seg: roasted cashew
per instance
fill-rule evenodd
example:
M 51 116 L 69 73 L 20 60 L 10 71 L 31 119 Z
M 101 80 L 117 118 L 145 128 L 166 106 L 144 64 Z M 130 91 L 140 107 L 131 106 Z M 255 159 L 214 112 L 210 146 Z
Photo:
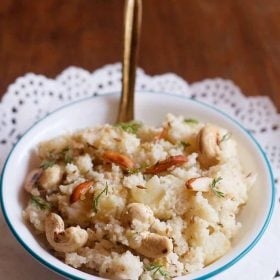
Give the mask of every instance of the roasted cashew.
M 132 203 L 127 206 L 127 209 L 123 217 L 124 221 L 131 229 L 135 230 L 137 226 L 137 222 L 139 222 L 141 229 L 145 231 L 139 233 L 136 229 L 136 234 L 129 238 L 129 243 L 130 247 L 134 249 L 141 254 L 147 257 L 151 258 L 155 258 L 162 257 L 168 255 L 172 251 L 173 247 L 172 242 L 169 238 L 147 231 L 149 229 L 155 218 L 154 218 L 152 210 L 147 206 L 141 203 Z
M 72 252 L 85 245 L 88 239 L 88 234 L 86 230 L 82 229 L 78 226 L 74 227 L 70 227 L 65 230 L 64 226 L 64 222 L 62 218 L 58 215 L 54 213 L 50 213 L 45 221 L 45 225 L 46 237 L 49 243 L 56 251 L 61 252 Z
M 40 185 L 46 190 L 51 189 L 55 187 L 61 182 L 63 175 L 63 171 L 62 167 L 57 164 L 55 164 L 45 170 L 44 170 L 39 180 Z
M 164 160 L 157 162 L 156 164 L 149 167 L 143 172 L 146 174 L 156 174 L 167 171 L 169 168 L 174 167 L 180 166 L 187 162 L 187 157 L 186 157 L 183 155 L 178 155 L 176 156 L 171 156 Z
M 37 169 L 32 170 L 28 175 L 26 178 L 24 185 L 24 189 L 28 192 L 30 193 L 31 192 L 33 187 L 34 187 L 34 185 L 39 179 L 42 173 L 42 169 L 41 168 L 37 168 Z
M 208 177 L 202 176 L 200 177 L 198 177 L 192 178 L 186 181 L 185 185 L 187 188 L 187 189 L 195 191 L 205 192 L 209 191 L 211 182 L 213 181 L 213 179 Z
M 147 224 L 149 228 L 154 219 L 153 212 L 149 207 L 141 203 L 130 203 L 127 207 L 126 211 L 123 216 L 123 219 L 124 223 L 132 228 L 134 228 L 134 221 L 136 220 L 142 223 L 143 224 Z
M 219 144 L 219 132 L 218 127 L 215 126 L 211 124 L 207 124 L 202 128 L 197 137 L 197 142 L 199 151 L 198 158 L 199 161 L 202 167 L 207 168 L 208 168 L 219 163 L 219 156 L 221 151 L 218 142 Z
M 80 200 L 81 196 L 86 193 L 89 188 L 93 185 L 93 181 L 86 181 L 82 183 L 81 183 L 75 187 L 75 188 L 72 193 L 70 197 L 70 203 L 74 203 L 79 200 Z
M 147 232 L 143 232 L 136 238 L 137 240 L 135 241 L 131 239 L 129 243 L 130 247 L 132 248 L 139 253 L 149 258 L 158 258 L 166 256 L 173 250 L 173 246 L 172 242 L 168 237 L 162 236 L 158 234 Z
M 135 165 L 134 161 L 127 156 L 119 153 L 118 152 L 110 151 L 105 151 L 103 155 L 103 159 L 106 161 L 108 161 L 118 165 L 122 168 L 125 169 L 134 168 L 135 166 Z

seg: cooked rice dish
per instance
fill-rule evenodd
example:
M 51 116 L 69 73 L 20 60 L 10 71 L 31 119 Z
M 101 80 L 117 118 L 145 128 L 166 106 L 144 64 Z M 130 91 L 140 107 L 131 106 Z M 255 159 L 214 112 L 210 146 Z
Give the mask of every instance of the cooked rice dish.
M 112 125 L 107 124 L 86 129 L 41 143 L 37 149 L 41 164 L 28 174 L 24 187 L 31 197 L 24 212 L 24 218 L 31 224 L 35 232 L 43 236 L 46 245 L 50 252 L 67 264 L 92 274 L 111 279 L 169 279 L 199 270 L 220 258 L 230 250 L 232 238 L 236 235 L 241 226 L 237 219 L 237 214 L 248 199 L 248 192 L 255 180 L 254 175 L 245 173 L 240 163 L 237 144 L 230 132 L 225 129 L 212 124 L 205 124 L 193 119 L 187 119 L 168 114 L 160 127 L 154 127 L 135 122 Z

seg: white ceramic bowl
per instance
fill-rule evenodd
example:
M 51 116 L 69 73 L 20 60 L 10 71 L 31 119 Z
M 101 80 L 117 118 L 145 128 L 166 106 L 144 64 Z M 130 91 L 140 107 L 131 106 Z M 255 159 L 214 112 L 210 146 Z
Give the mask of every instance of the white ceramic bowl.
M 269 222 L 273 210 L 274 200 L 274 182 L 270 166 L 265 154 L 259 145 L 249 133 L 239 124 L 228 116 L 217 109 L 185 97 L 166 94 L 141 92 L 136 94 L 136 118 L 146 123 L 156 125 L 160 123 L 168 112 L 193 118 L 206 122 L 211 122 L 229 129 L 239 144 L 239 150 L 242 163 L 246 171 L 258 173 L 258 178 L 256 184 L 250 193 L 248 202 L 237 218 L 242 222 L 243 226 L 238 235 L 232 242 L 232 249 L 224 256 L 217 261 L 198 272 L 177 279 L 207 279 L 231 266 L 246 254 L 258 241 L 263 234 Z M 27 202 L 27 197 L 22 187 L 25 176 L 34 164 L 33 157 L 37 144 L 43 140 L 49 139 L 67 132 L 72 132 L 79 129 L 104 123 L 115 123 L 120 94 L 109 94 L 83 100 L 73 103 L 58 110 L 43 119 L 30 128 L 20 140 L 11 152 L 4 166 L 1 181 L 1 205 L 6 220 L 15 237 L 29 253 L 47 267 L 68 278 L 75 279 L 101 279 L 98 277 L 90 275 L 66 265 L 46 251 L 23 221 L 22 212 Z

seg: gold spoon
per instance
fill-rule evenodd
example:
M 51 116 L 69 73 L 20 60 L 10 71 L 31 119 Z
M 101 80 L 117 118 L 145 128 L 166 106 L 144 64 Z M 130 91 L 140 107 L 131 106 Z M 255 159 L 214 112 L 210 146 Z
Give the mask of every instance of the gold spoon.
M 134 120 L 134 94 L 135 88 L 136 68 L 138 49 L 142 17 L 142 0 L 126 0 L 125 7 L 124 30 L 124 46 L 123 51 L 122 74 L 122 90 L 121 101 L 119 107 L 119 111 L 118 115 L 117 122 L 128 122 Z

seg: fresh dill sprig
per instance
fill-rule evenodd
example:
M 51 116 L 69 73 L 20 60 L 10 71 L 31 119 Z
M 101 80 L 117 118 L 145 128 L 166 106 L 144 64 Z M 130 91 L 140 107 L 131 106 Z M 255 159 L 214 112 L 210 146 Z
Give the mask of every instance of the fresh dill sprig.
M 163 275 L 166 279 L 170 279 L 170 277 L 168 273 L 169 272 L 167 272 L 163 269 L 163 265 L 155 263 L 152 263 L 144 267 L 148 271 L 153 271 L 153 278 L 155 278 L 157 273 L 159 273 L 162 277 Z
M 52 208 L 52 204 L 46 201 L 46 200 L 39 196 L 33 196 L 32 194 L 31 199 L 32 203 L 42 210 L 50 210 Z
M 188 124 L 198 124 L 199 123 L 198 120 L 190 118 L 186 119 L 184 119 L 184 122 Z
M 128 122 L 123 122 L 115 124 L 116 127 L 119 127 L 125 131 L 132 134 L 136 134 L 138 130 L 142 125 L 142 123 L 135 121 L 132 121 Z
M 43 170 L 47 169 L 47 168 L 51 167 L 59 161 L 62 160 L 65 164 L 70 163 L 73 161 L 73 151 L 68 147 L 67 147 L 62 150 L 62 151 L 58 153 L 50 152 L 48 155 L 49 160 L 43 160 L 43 161 L 40 166 Z
M 61 156 L 63 160 L 66 164 L 69 163 L 71 163 L 73 160 L 73 151 L 69 149 L 71 148 L 68 147 L 62 150 L 64 151 L 61 152 Z
M 214 178 L 211 183 L 210 186 L 210 188 L 215 195 L 220 198 L 223 197 L 224 197 L 224 193 L 220 191 L 217 189 L 217 185 L 222 179 L 222 177 L 216 177 L 218 178 Z
M 40 168 L 43 168 L 41 169 L 46 170 L 48 168 L 53 166 L 54 164 L 55 166 L 56 161 L 54 160 L 43 160 L 40 166 Z
M 98 211 L 98 207 L 99 201 L 101 196 L 105 193 L 106 196 L 108 193 L 108 185 L 106 181 L 106 185 L 104 189 L 95 197 L 94 196 L 92 207 L 95 213 L 99 212 Z

